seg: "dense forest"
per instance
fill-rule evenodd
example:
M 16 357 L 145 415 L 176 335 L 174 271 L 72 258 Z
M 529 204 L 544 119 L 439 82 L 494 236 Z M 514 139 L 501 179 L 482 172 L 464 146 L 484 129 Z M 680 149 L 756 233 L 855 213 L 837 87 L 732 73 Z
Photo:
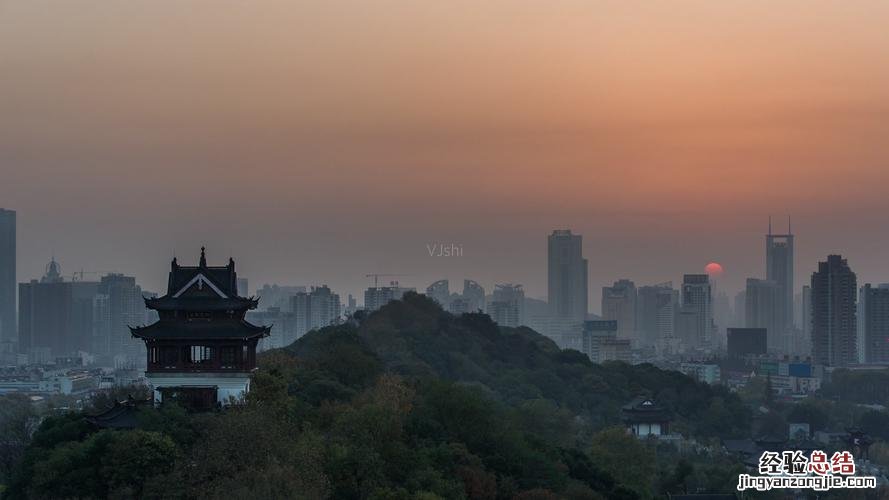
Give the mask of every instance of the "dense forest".
M 751 435 L 751 412 L 738 395 L 650 365 L 594 364 L 579 352 L 565 351 L 529 328 L 500 328 L 484 314 L 451 315 L 423 295 L 411 294 L 370 315 L 310 333 L 287 348 L 264 352 L 245 403 L 216 412 L 191 414 L 176 405 L 140 409 L 136 430 L 99 430 L 83 417 L 110 405 L 111 397 L 99 398 L 88 412 L 51 415 L 42 421 L 27 446 L 7 468 L 5 498 L 164 498 L 529 499 L 642 499 L 689 491 L 732 492 L 741 466 L 718 451 L 718 439 Z M 673 446 L 632 438 L 621 426 L 620 407 L 640 395 L 652 396 L 674 413 L 674 428 L 689 440 L 682 454 Z

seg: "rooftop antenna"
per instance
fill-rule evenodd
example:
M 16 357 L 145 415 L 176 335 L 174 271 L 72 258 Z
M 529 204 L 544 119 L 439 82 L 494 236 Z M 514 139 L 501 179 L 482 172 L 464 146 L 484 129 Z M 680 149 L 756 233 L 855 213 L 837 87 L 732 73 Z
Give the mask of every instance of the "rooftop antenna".
M 771 217 L 769 214 L 768 221 L 768 235 L 771 235 L 772 230 L 771 223 Z
M 788 235 L 792 235 L 791 226 L 791 217 L 792 216 L 788 215 Z

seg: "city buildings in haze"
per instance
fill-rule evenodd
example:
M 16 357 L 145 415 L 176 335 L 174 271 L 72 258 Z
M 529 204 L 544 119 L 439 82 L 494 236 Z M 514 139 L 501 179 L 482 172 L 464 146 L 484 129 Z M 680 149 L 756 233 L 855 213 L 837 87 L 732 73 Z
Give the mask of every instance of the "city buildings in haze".
M 238 278 L 237 284 L 238 294 L 243 297 L 249 297 L 249 282 L 247 278 Z
M 464 279 L 463 290 L 460 294 L 450 292 L 449 283 L 448 279 L 442 279 L 433 283 L 426 288 L 426 295 L 436 301 L 445 310 L 456 315 L 473 312 L 486 311 L 486 301 L 485 290 L 480 284 L 473 280 L 468 279 Z
M 368 312 L 377 310 L 394 300 L 400 300 L 406 292 L 416 292 L 415 288 L 400 287 L 398 282 L 394 281 L 388 286 L 377 286 L 366 288 L 364 295 L 364 307 Z
M 516 327 L 525 324 L 524 310 L 525 298 L 524 291 L 521 284 L 508 284 L 496 284 L 489 302 L 488 301 L 487 311 L 490 316 L 498 325 L 510 327 Z
M 281 311 L 291 312 L 291 297 L 297 294 L 306 292 L 306 286 L 298 286 L 271 284 L 264 284 L 261 288 L 257 290 L 257 297 L 259 300 L 258 307 L 263 310 L 276 308 Z
M 72 281 L 63 279 L 60 265 L 54 259 L 46 267 L 45 274 L 41 279 L 19 284 L 19 320 L 18 325 L 19 351 L 34 360 L 44 360 L 59 356 L 69 356 L 79 351 L 92 351 L 94 322 L 93 317 L 94 302 L 99 290 L 99 282 Z
M 602 287 L 601 308 L 603 320 L 617 320 L 617 334 L 619 338 L 630 339 L 638 346 L 636 319 L 637 321 L 637 290 L 633 281 L 626 279 L 617 280 L 611 287 Z
M 778 354 L 788 354 L 788 346 L 786 341 L 788 337 L 780 302 L 782 291 L 776 281 L 752 278 L 748 278 L 746 282 L 745 299 L 745 316 L 744 327 L 749 328 L 762 328 L 767 331 L 768 351 Z
M 588 320 L 583 323 L 581 352 L 587 355 L 593 362 L 600 363 L 611 360 L 629 362 L 631 354 L 631 343 L 629 339 L 617 339 L 618 325 L 616 320 Z
M 328 286 L 324 285 L 316 287 L 312 287 L 311 291 L 298 293 L 291 298 L 291 311 L 295 314 L 296 324 L 296 338 L 300 337 L 309 331 L 338 323 L 341 319 L 342 313 L 342 307 L 339 295 L 332 292 Z

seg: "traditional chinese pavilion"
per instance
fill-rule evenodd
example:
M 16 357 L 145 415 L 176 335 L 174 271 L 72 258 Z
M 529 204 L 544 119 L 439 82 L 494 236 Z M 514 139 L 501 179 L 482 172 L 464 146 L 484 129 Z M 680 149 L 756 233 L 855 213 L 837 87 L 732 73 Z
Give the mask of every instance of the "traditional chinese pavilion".
M 638 437 L 653 436 L 657 437 L 669 434 L 670 412 L 656 403 L 652 398 L 640 397 L 622 408 L 622 414 L 625 425 L 629 432 Z
M 257 307 L 257 299 L 238 296 L 234 261 L 230 259 L 227 266 L 213 267 L 207 265 L 204 248 L 202 248 L 199 265 L 195 267 L 180 266 L 173 258 L 166 295 L 145 300 L 147 308 L 158 311 L 159 321 L 150 325 L 131 329 L 132 335 L 143 340 L 147 349 L 147 377 L 154 389 L 155 403 L 174 400 L 192 409 L 210 409 L 242 398 L 249 390 L 251 372 L 256 369 L 256 349 L 258 340 L 269 335 L 270 327 L 252 325 L 245 320 L 246 311 Z

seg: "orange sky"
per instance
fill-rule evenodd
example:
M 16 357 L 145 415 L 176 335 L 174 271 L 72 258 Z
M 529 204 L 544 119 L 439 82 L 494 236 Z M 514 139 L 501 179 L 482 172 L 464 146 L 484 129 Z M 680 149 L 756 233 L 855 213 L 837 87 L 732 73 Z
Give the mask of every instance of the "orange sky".
M 889 3 L 881 1 L 528 1 L 186 0 L 76 1 L 0 0 L 0 205 L 20 210 L 20 279 L 37 276 L 53 248 L 68 268 L 128 271 L 157 289 L 173 250 L 184 257 L 206 242 L 222 259 L 235 252 L 256 284 L 276 278 L 301 285 L 324 281 L 354 293 L 368 271 L 411 273 L 410 284 L 423 286 L 439 276 L 525 283 L 533 295 L 543 295 L 545 236 L 553 227 L 570 226 L 586 235 L 593 289 L 624 275 L 642 282 L 676 279 L 714 259 L 724 263 L 728 289 L 763 273 L 762 236 L 767 214 L 794 214 L 799 240 L 797 281 L 800 285 L 827 251 L 842 251 L 865 281 L 889 280 L 885 263 L 889 118 Z M 453 261 L 429 260 L 424 245 L 434 241 L 463 243 L 466 257 Z

